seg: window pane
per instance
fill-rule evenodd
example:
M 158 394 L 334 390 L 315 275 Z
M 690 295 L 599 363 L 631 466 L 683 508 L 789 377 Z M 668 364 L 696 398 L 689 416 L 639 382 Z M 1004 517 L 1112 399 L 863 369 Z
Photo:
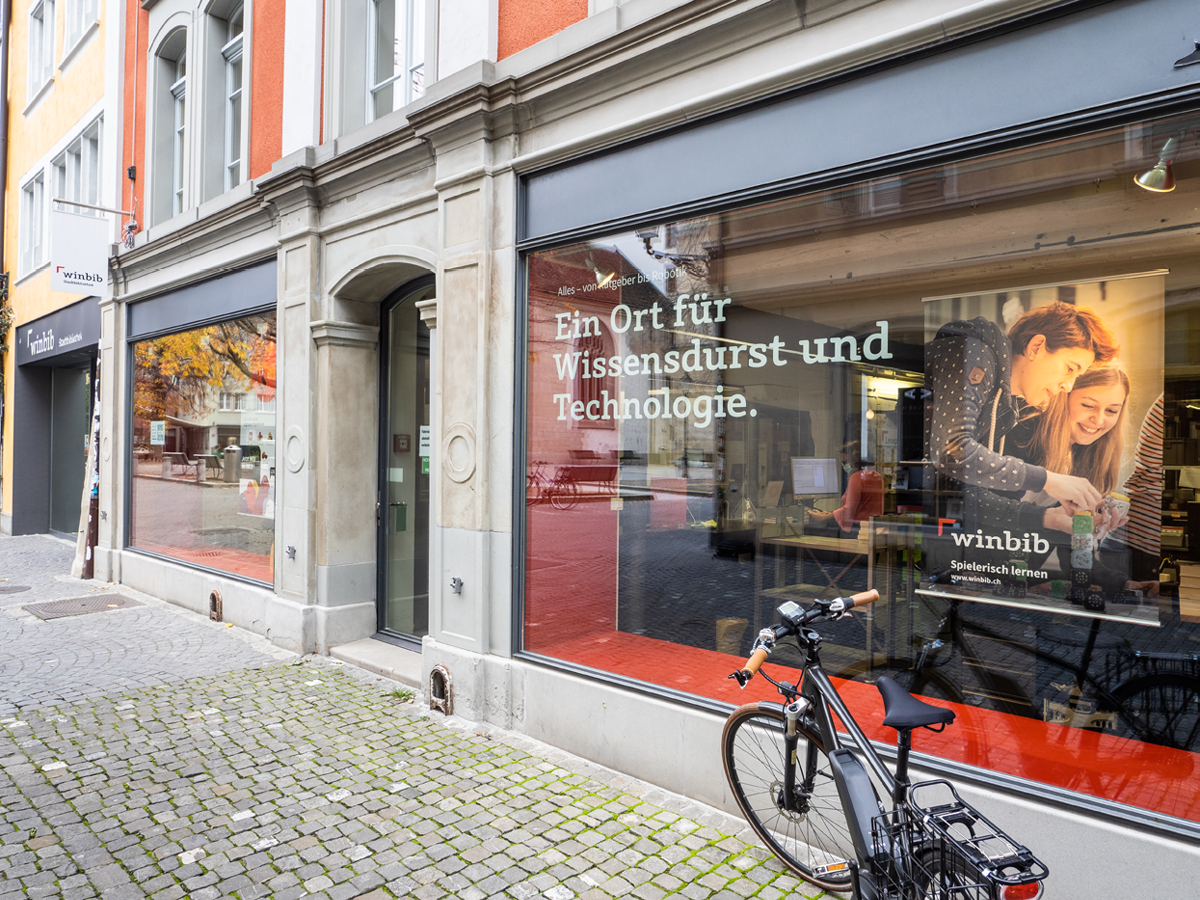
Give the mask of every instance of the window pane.
M 247 396 L 272 402 L 275 391 L 275 318 L 273 314 L 243 318 L 134 344 L 135 366 L 132 479 L 131 546 L 268 583 L 273 580 L 276 421 L 273 409 L 245 403 Z
M 863 614 L 821 626 L 823 661 L 874 738 L 895 740 L 878 727 L 876 679 L 885 674 L 955 710 L 960 721 L 942 735 L 924 735 L 921 751 L 1188 819 L 1200 819 L 1200 665 L 1192 648 L 1200 637 L 1200 350 L 1200 275 L 1188 223 L 1200 195 L 1200 121 L 1156 122 L 597 240 L 529 255 L 524 649 L 698 696 L 739 703 L 775 696 L 766 684 L 740 691 L 726 679 L 780 604 L 877 588 L 884 598 Z M 1177 185 L 1171 193 L 1148 193 L 1134 182 L 1161 159 L 1169 160 Z M 1095 515 L 1074 515 L 1062 504 L 1064 476 L 1073 476 Z M 796 678 L 797 653 L 783 648 L 772 655 L 777 674 Z

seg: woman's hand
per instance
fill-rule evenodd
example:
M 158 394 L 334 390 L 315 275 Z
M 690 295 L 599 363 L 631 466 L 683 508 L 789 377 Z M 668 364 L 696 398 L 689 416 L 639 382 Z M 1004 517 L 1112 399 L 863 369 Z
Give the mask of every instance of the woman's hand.
M 1066 511 L 1063 507 L 1051 507 L 1046 510 L 1043 522 L 1043 526 L 1047 529 L 1056 530 L 1069 534 L 1073 533 L 1073 526 L 1072 515 Z
M 1103 499 L 1102 494 L 1085 478 L 1047 471 L 1047 476 L 1044 488 L 1045 492 L 1060 502 L 1068 513 L 1073 514 L 1077 510 L 1095 510 Z

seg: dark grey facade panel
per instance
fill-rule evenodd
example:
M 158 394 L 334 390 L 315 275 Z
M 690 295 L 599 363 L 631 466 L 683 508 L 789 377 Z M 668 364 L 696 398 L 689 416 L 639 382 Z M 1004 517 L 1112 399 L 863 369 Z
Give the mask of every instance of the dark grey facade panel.
M 1174 69 L 1173 63 L 1193 50 L 1200 33 L 1200 4 L 1195 0 L 1126 0 L 1093 6 L 1056 18 L 738 112 L 525 177 L 520 239 L 525 241 L 632 218 L 813 175 L 1066 116 L 1140 97 L 1200 86 L 1200 65 Z
M 79 364 L 95 356 L 100 337 L 101 323 L 99 297 L 89 297 L 13 329 L 17 365 L 39 365 L 56 366 Z
M 128 307 L 127 333 L 130 340 L 182 330 L 195 325 L 217 321 L 275 305 L 277 297 L 277 261 L 272 260 L 177 289 L 151 298 L 130 303 Z
M 14 372 L 13 414 L 14 419 L 12 456 L 14 476 L 10 488 L 12 492 L 12 535 L 46 533 L 49 529 L 50 500 L 49 494 L 51 454 L 52 372 L 51 367 L 18 365 Z

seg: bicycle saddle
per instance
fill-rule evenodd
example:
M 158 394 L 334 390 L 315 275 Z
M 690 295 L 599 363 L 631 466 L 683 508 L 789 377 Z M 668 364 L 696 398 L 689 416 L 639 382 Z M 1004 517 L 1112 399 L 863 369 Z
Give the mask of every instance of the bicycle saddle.
M 911 729 L 920 726 L 945 725 L 954 721 L 955 713 L 949 709 L 932 705 L 917 699 L 888 676 L 882 676 L 875 682 L 883 698 L 885 712 L 884 725 L 900 730 Z

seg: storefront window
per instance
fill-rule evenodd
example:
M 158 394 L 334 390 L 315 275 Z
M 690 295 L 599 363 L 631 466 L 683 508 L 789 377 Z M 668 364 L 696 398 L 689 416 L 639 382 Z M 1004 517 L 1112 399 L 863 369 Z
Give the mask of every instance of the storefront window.
M 774 695 L 762 684 L 742 692 L 726 678 L 782 602 L 877 588 L 885 600 L 824 629 L 823 660 L 867 722 L 883 718 L 874 682 L 884 673 L 959 713 L 955 727 L 917 740 L 926 753 L 1187 819 L 1200 819 L 1200 336 L 1200 218 L 1200 120 L 1179 119 L 1139 125 L 731 212 L 653 226 L 528 256 L 527 432 L 523 650 L 702 697 L 738 703 Z M 772 663 L 784 673 L 790 657 L 777 651 Z
M 263 314 L 137 342 L 133 346 L 134 395 L 131 476 L 130 545 L 135 548 L 268 583 L 273 582 L 276 464 L 276 320 L 274 314 Z

